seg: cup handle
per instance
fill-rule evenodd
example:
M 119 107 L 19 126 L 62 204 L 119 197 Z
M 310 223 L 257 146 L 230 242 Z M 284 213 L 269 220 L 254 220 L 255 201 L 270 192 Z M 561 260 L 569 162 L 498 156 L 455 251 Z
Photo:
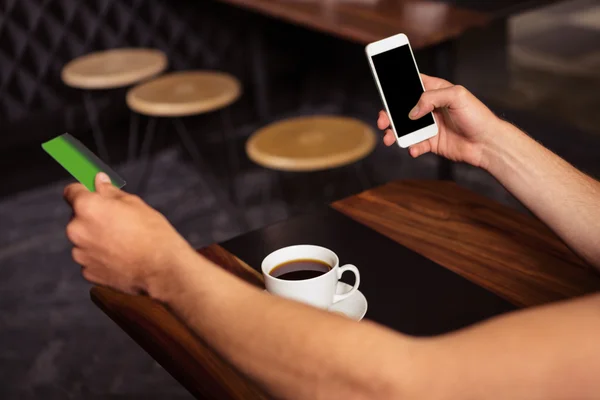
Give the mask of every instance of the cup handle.
M 342 277 L 343 273 L 347 271 L 351 271 L 355 276 L 355 281 L 354 285 L 351 290 L 346 293 L 340 295 L 336 294 L 334 296 L 333 303 L 336 303 L 349 297 L 357 291 L 360 284 L 360 274 L 357 267 L 349 264 L 339 268 L 337 274 L 338 280 Z

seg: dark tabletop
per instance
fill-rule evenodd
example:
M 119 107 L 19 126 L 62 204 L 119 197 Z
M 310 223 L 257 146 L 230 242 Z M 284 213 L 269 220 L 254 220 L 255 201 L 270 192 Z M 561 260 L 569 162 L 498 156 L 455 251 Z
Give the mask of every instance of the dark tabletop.
M 367 298 L 369 307 L 366 318 L 411 335 L 432 335 L 452 331 L 515 308 L 507 301 L 373 230 L 330 208 L 326 208 L 321 212 L 296 217 L 239 237 L 220 245 L 229 252 L 240 258 L 259 271 L 262 259 L 271 252 L 286 246 L 298 244 L 313 244 L 331 249 L 340 257 L 340 265 L 351 263 L 357 266 L 361 274 L 361 285 L 359 289 Z M 350 279 L 347 283 L 353 284 L 353 276 L 343 276 Z

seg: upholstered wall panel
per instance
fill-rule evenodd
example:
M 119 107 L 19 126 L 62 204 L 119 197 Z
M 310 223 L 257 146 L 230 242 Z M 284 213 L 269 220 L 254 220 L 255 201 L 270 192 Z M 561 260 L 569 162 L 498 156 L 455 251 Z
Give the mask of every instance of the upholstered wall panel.
M 223 65 L 236 67 L 243 73 L 243 64 L 230 61 L 225 62 L 225 58 L 241 56 L 230 51 L 232 42 L 244 36 L 242 19 L 235 23 L 230 23 L 237 15 L 228 11 L 225 15 L 213 2 L 205 0 L 0 0 L 0 122 L 4 131 L 24 123 L 31 125 L 31 119 L 42 121 L 52 120 L 57 125 L 66 125 L 67 114 L 81 114 L 81 93 L 64 85 L 60 79 L 60 71 L 67 62 L 81 55 L 94 51 L 118 47 L 136 47 L 145 46 L 159 48 L 167 53 L 171 69 L 177 70 L 202 67 L 217 68 Z M 99 102 L 99 106 L 114 103 L 105 99 Z M 123 92 L 112 94 L 119 97 L 121 106 Z M 86 121 L 81 116 L 74 121 Z M 223 24 L 223 18 L 227 18 L 227 24 Z

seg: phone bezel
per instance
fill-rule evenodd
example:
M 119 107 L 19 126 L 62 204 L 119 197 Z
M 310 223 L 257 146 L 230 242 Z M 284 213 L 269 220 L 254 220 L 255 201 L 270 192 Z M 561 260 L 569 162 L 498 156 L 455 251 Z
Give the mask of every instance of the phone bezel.
M 417 72 L 418 77 L 424 92 L 425 90 L 421 77 L 409 40 L 405 34 L 398 34 L 376 42 L 371 43 L 366 46 L 366 51 L 371 70 L 384 106 L 387 112 L 390 121 L 390 125 L 397 139 L 397 142 L 400 147 L 405 148 L 433 137 L 438 134 L 438 126 L 434 116 L 432 115 L 434 123 L 433 124 L 402 136 L 399 136 L 395 127 L 394 122 L 386 101 L 372 58 L 372 56 L 392 50 L 399 47 L 407 45 L 411 54 L 415 68 Z

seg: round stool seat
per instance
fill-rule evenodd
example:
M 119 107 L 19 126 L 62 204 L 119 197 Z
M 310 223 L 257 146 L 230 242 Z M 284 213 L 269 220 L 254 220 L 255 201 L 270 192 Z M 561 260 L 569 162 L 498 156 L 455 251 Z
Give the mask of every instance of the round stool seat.
M 220 109 L 231 104 L 241 96 L 241 83 L 234 77 L 225 73 L 213 71 L 185 71 L 167 74 L 137 86 L 129 90 L 126 99 L 128 106 L 136 112 L 147 115 L 161 117 L 176 117 L 196 115 Z
M 121 48 L 92 53 L 75 59 L 68 63 L 62 70 L 61 77 L 64 83 L 69 86 L 82 89 L 111 89 L 129 86 L 159 74 L 167 68 L 167 57 L 162 51 L 154 49 Z
M 362 159 L 372 152 L 376 144 L 376 136 L 372 128 L 359 120 L 344 117 L 328 116 L 317 116 L 315 117 L 302 117 L 285 120 L 268 125 L 252 135 L 247 142 L 246 149 L 249 158 L 256 163 L 265 167 L 277 170 L 294 171 L 312 171 L 329 169 L 349 164 Z

